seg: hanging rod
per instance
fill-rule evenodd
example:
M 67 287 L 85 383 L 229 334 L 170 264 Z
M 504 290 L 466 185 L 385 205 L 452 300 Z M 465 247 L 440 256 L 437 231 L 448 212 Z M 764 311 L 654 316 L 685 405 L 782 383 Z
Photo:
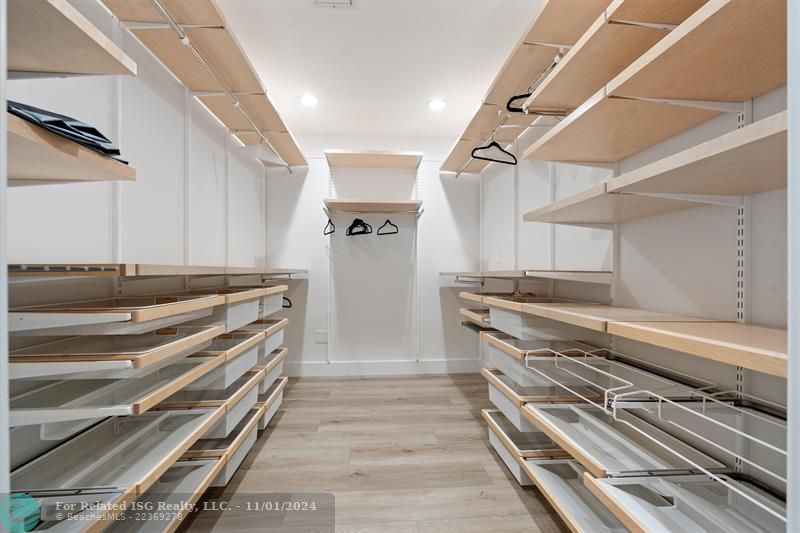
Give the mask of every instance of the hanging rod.
M 245 118 L 251 125 L 259 136 L 262 142 L 268 146 L 278 157 L 289 172 L 293 173 L 292 169 L 269 141 L 264 133 L 257 125 L 246 110 L 242 108 L 239 100 L 197 50 L 191 42 L 188 36 L 161 4 L 161 0 L 150 0 L 151 3 L 166 21 L 176 34 L 183 45 L 185 45 L 195 58 L 222 89 L 231 101 L 233 105 Z

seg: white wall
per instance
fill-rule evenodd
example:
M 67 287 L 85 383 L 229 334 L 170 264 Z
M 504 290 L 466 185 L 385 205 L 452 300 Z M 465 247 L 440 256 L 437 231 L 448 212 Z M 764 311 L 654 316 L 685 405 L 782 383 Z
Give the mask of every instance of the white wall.
M 8 194 L 9 261 L 13 263 L 80 262 L 137 262 L 141 263 L 258 266 L 264 264 L 264 173 L 261 164 L 238 155 L 236 141 L 228 141 L 226 129 L 186 92 L 185 88 L 128 33 L 115 30 L 111 16 L 97 4 L 83 1 L 75 5 L 102 30 L 121 41 L 122 49 L 138 63 L 137 77 L 96 77 L 15 81 L 8 83 L 9 98 L 74 117 L 98 128 L 121 148 L 122 154 L 137 169 L 137 181 L 130 183 L 95 183 L 11 188 Z

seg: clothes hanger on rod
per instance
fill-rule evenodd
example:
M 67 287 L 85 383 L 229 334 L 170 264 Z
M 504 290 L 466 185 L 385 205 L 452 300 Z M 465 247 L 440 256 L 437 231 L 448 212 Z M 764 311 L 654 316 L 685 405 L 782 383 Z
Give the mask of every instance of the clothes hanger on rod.
M 349 236 L 371 234 L 372 232 L 372 226 L 361 219 L 356 217 L 346 231 L 346 235 Z
M 385 223 L 377 230 L 377 235 L 390 235 L 399 233 L 399 228 L 388 219 L 387 219 Z M 384 228 L 387 228 L 388 225 L 388 229 L 384 231 Z
M 510 165 L 517 165 L 517 158 L 510 152 L 504 149 L 495 141 L 493 132 L 491 142 L 485 146 L 480 146 L 472 150 L 471 154 L 471 158 Z
M 282 299 L 282 308 L 292 308 L 293 305 L 291 300 L 287 297 L 284 296 Z
M 325 235 L 329 235 L 335 232 L 336 228 L 334 223 L 332 222 L 330 218 L 329 218 L 327 223 L 323 231 L 324 236 Z

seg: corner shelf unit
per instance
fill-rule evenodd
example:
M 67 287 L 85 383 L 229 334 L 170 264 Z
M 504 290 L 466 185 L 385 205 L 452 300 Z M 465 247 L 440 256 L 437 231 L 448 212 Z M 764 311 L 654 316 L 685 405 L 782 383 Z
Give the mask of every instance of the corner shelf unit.
M 342 199 L 326 198 L 324 201 L 326 210 L 331 213 L 410 213 L 419 214 L 423 202 L 419 200 L 372 199 Z
M 135 181 L 137 171 L 132 167 L 49 131 L 6 112 L 7 116 L 8 161 L 8 183 L 12 186 L 49 184 L 79 182 L 116 181 Z M 21 3 L 17 0 L 10 4 Z
M 351 168 L 399 169 L 412 170 L 417 170 L 422 160 L 423 154 L 419 152 L 362 151 L 338 150 L 325 150 L 325 156 L 330 168 L 344 167 Z
M 581 163 L 611 163 L 616 162 L 719 114 L 785 83 L 786 79 L 786 3 L 779 0 L 768 0 L 756 3 L 728 1 L 708 2 L 581 105 L 524 152 L 523 158 Z
M 47 0 L 10 0 L 7 5 L 8 51 L 8 64 L 9 78 L 44 77 L 60 77 L 90 75 L 136 75 L 137 67 L 135 62 L 69 3 Z
M 199 101 L 245 145 L 259 145 L 262 141 L 260 132 L 265 136 L 271 147 L 288 167 L 307 165 L 306 161 L 288 129 L 271 102 L 256 73 L 226 23 L 220 11 L 212 0 L 199 0 L 192 2 L 192 8 L 188 9 L 179 3 L 165 3 L 164 8 L 170 20 L 165 19 L 150 3 L 115 0 L 103 0 L 104 4 L 126 25 L 130 32 L 190 90 Z M 283 165 L 266 156 L 258 157 L 267 166 Z M 178 36 L 176 28 L 186 36 L 185 44 Z
M 523 220 L 577 225 L 613 224 L 699 206 L 703 203 L 725 202 L 729 198 L 734 199 L 729 205 L 738 205 L 736 197 L 764 192 L 786 187 L 787 137 L 787 112 L 784 111 L 624 174 L 586 190 L 525 214 Z

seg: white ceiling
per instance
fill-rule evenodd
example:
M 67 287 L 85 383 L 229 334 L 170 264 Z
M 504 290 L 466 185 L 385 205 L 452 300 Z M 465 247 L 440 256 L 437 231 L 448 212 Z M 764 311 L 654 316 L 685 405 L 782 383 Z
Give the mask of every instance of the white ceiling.
M 335 8 L 316 6 L 313 0 L 219 0 L 219 5 L 284 120 L 293 133 L 358 136 L 423 137 L 448 137 L 454 141 L 468 123 L 506 58 L 542 5 L 539 0 L 354 0 L 353 8 Z M 443 97 L 449 104 L 444 111 L 436 113 L 427 108 L 426 101 L 432 97 Z M 308 108 L 301 105 L 298 98 L 308 91 L 319 98 L 318 107 Z

